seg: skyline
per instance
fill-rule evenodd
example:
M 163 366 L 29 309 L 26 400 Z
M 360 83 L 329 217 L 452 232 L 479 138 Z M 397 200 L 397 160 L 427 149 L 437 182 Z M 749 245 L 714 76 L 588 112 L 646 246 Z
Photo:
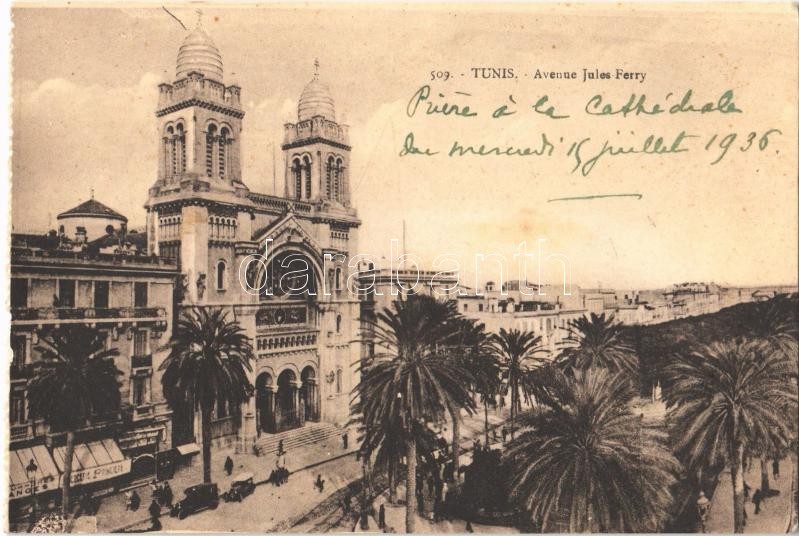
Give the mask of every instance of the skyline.
M 351 30 L 347 41 L 320 39 L 297 43 L 278 29 L 288 26 L 303 35 L 324 36 L 324 19 L 311 8 L 267 8 L 270 17 L 247 17 L 248 9 L 207 9 L 202 22 L 222 52 L 226 83 L 240 83 L 246 112 L 242 141 L 244 182 L 255 192 L 273 194 L 272 168 L 276 169 L 279 196 L 283 155 L 272 147 L 282 141 L 281 123 L 296 114 L 296 99 L 312 76 L 314 58 L 320 58 L 322 79 L 332 88 L 337 114 L 349 124 L 353 151 L 353 199 L 362 222 L 361 252 L 388 259 L 390 238 L 400 239 L 403 219 L 407 224 L 408 252 L 420 255 L 427 270 L 434 257 L 448 253 L 468 260 L 478 253 L 512 256 L 520 242 L 547 239 L 548 252 L 565 254 L 572 262 L 572 283 L 583 287 L 658 288 L 685 281 L 703 281 L 735 286 L 796 283 L 796 151 L 786 135 L 771 142 L 780 153 L 748 160 L 736 155 L 714 167 L 691 159 L 664 163 L 642 160 L 602 161 L 588 179 L 547 163 L 462 160 L 412 161 L 397 154 L 410 130 L 421 140 L 440 139 L 445 123 L 406 117 L 405 106 L 430 69 L 415 66 L 414 58 L 424 57 L 432 68 L 450 61 L 453 72 L 478 64 L 579 67 L 607 62 L 628 43 L 659 32 L 690 33 L 692 50 L 714 43 L 714 33 L 705 31 L 718 22 L 691 7 L 692 18 L 662 13 L 662 19 L 629 17 L 610 37 L 589 5 L 572 9 L 585 26 L 584 36 L 565 36 L 557 34 L 557 16 L 540 7 L 522 14 L 508 6 L 516 21 L 502 46 L 487 40 L 497 28 L 509 24 L 502 15 L 460 11 L 458 28 L 446 28 L 447 11 L 419 7 L 402 12 L 405 33 L 436 25 L 436 43 L 461 42 L 465 60 L 445 60 L 428 41 L 424 45 L 391 33 L 377 36 L 370 29 L 389 18 L 386 12 L 363 15 L 342 6 L 324 15 Z M 174 79 L 175 56 L 185 31 L 161 9 L 52 11 L 18 7 L 13 13 L 14 37 L 12 222 L 16 231 L 48 228 L 48 219 L 88 199 L 93 188 L 97 199 L 128 216 L 131 227 L 143 227 L 145 193 L 155 179 L 157 83 Z M 632 92 L 659 94 L 692 87 L 699 100 L 715 98 L 723 86 L 714 82 L 724 73 L 750 123 L 777 125 L 787 132 L 797 130 L 786 94 L 796 96 L 796 69 L 789 54 L 771 50 L 768 66 L 758 61 L 757 36 L 765 32 L 792 32 L 792 20 L 776 24 L 766 11 L 725 17 L 725 33 L 743 37 L 730 45 L 737 69 L 723 58 L 707 58 L 707 65 L 680 65 L 678 49 L 668 58 L 647 59 L 658 40 L 625 54 L 624 64 L 650 73 L 644 83 L 600 87 L 512 80 L 466 80 L 438 89 L 471 91 L 478 103 L 497 103 L 504 93 L 561 95 L 575 106 L 600 89 L 617 103 Z M 641 192 L 642 198 L 549 203 L 547 199 L 617 191 Z M 364 46 L 393 65 L 394 70 L 348 61 L 350 46 Z M 590 39 L 603 41 L 608 48 L 601 58 L 581 58 L 581 44 Z M 519 119 L 502 129 L 502 139 L 525 139 L 530 125 Z M 485 123 L 472 128 L 456 125 L 454 132 L 478 142 Z M 173 10 L 189 28 L 196 17 L 189 7 Z M 785 73 L 780 79 L 756 84 L 764 70 Z M 552 19 L 548 27 L 524 28 L 544 15 Z M 703 125 L 724 126 L 725 118 L 702 117 Z M 645 117 L 628 123 L 646 130 Z M 42 147 L 57 158 L 40 159 Z M 668 81 L 679 73 L 679 84 Z M 400 55 L 397 42 L 407 47 Z

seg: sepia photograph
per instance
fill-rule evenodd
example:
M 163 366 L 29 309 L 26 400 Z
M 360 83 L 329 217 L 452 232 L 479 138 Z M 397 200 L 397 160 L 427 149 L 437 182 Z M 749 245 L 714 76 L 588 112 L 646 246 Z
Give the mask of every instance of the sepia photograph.
M 799 531 L 799 17 L 795 3 L 181 3 L 102 2 L 15 2 L 8 8 L 6 217 L 2 220 L 4 356 L 4 530 L 13 533 L 790 533 Z

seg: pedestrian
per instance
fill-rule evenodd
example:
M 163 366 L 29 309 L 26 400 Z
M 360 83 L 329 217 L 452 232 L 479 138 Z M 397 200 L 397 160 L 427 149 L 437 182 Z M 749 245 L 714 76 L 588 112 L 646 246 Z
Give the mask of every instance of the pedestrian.
M 345 515 L 349 515 L 351 508 L 351 498 L 349 495 L 345 495 L 343 502 L 342 508 Z
M 494 428 L 492 430 L 492 437 L 494 442 L 496 442 L 499 440 L 497 430 L 498 429 Z
M 744 482 L 744 497 L 745 501 L 749 499 L 751 488 L 745 480 Z
M 343 449 L 346 450 L 348 449 L 348 431 L 345 430 L 343 434 L 342 435 L 342 439 Z
M 507 440 L 507 431 L 505 427 L 503 426 L 501 429 L 502 441 L 504 444 Z
M 378 527 L 382 529 L 386 528 L 385 515 L 385 507 L 384 503 L 381 503 L 379 508 L 378 521 Z
M 164 484 L 162 494 L 163 492 L 163 502 L 165 506 L 171 507 L 173 502 L 173 492 L 170 485 L 167 480 Z
M 130 509 L 133 511 L 137 511 L 140 505 L 141 501 L 141 499 L 138 493 L 134 490 L 133 490 L 130 497 Z
M 465 530 L 468 533 L 473 533 L 474 531 L 472 527 L 471 522 L 468 520 L 467 519 Z
M 157 482 L 158 481 L 154 479 L 150 482 L 151 498 L 151 499 L 156 500 L 158 499 L 159 495 L 159 487 Z
M 474 441 L 473 449 L 475 453 L 479 452 L 481 449 L 482 448 L 482 444 L 479 438 Z
M 772 462 L 772 470 L 775 481 L 779 479 L 780 468 L 778 459 L 774 459 Z
M 318 474 L 315 484 L 314 484 L 317 488 L 320 493 L 322 493 L 324 489 L 324 486 L 325 480 L 322 479 L 322 475 Z
M 224 464 L 224 469 L 229 477 L 232 473 L 234 467 L 234 463 L 231 457 L 227 456 L 225 461 Z
M 124 495 L 126 500 L 126 510 L 131 510 L 132 500 L 132 490 L 127 490 Z
M 448 489 L 448 485 L 446 481 L 442 483 L 441 488 L 441 501 L 445 503 L 447 501 Z
M 277 455 L 280 456 L 285 453 L 284 448 L 283 439 L 279 440 L 277 451 Z
M 760 511 L 760 506 L 761 502 L 763 499 L 763 495 L 760 489 L 757 489 L 754 494 L 752 498 L 752 501 L 755 506 L 755 510 L 754 513 L 759 515 Z
M 152 530 L 157 531 L 161 531 L 161 524 L 160 520 L 161 508 L 155 499 L 153 499 L 148 509 L 151 519 L 152 526 Z

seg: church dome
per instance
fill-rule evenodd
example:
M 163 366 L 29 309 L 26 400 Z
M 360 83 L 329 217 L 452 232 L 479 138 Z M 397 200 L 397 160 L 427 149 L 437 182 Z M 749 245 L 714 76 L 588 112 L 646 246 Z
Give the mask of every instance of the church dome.
M 198 72 L 211 79 L 221 83 L 223 79 L 223 66 L 221 54 L 212 40 L 202 27 L 199 25 L 185 38 L 179 50 L 177 58 L 176 75 L 177 80 L 184 78 L 191 72 Z
M 316 116 L 321 116 L 330 121 L 335 121 L 335 110 L 333 98 L 328 87 L 324 83 L 319 80 L 319 64 L 317 60 L 315 63 L 315 71 L 313 79 L 306 85 L 300 97 L 298 107 L 298 117 L 299 121 L 304 121 Z

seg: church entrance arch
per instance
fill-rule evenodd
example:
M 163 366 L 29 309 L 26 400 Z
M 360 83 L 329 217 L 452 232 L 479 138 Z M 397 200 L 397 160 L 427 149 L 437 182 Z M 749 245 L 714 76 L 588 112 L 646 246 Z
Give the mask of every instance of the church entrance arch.
M 302 370 L 301 377 L 301 389 L 300 397 L 303 403 L 304 409 L 304 419 L 307 421 L 319 421 L 320 417 L 319 388 L 317 381 L 316 372 L 312 366 L 308 365 Z
M 304 412 L 301 407 L 302 403 L 300 397 L 300 384 L 294 371 L 290 369 L 286 369 L 278 376 L 275 414 L 276 422 L 276 431 L 278 432 L 302 426 L 304 419 Z
M 257 431 L 259 435 L 262 433 L 276 433 L 275 412 L 275 388 L 272 376 L 266 372 L 262 372 L 256 379 L 256 395 Z

